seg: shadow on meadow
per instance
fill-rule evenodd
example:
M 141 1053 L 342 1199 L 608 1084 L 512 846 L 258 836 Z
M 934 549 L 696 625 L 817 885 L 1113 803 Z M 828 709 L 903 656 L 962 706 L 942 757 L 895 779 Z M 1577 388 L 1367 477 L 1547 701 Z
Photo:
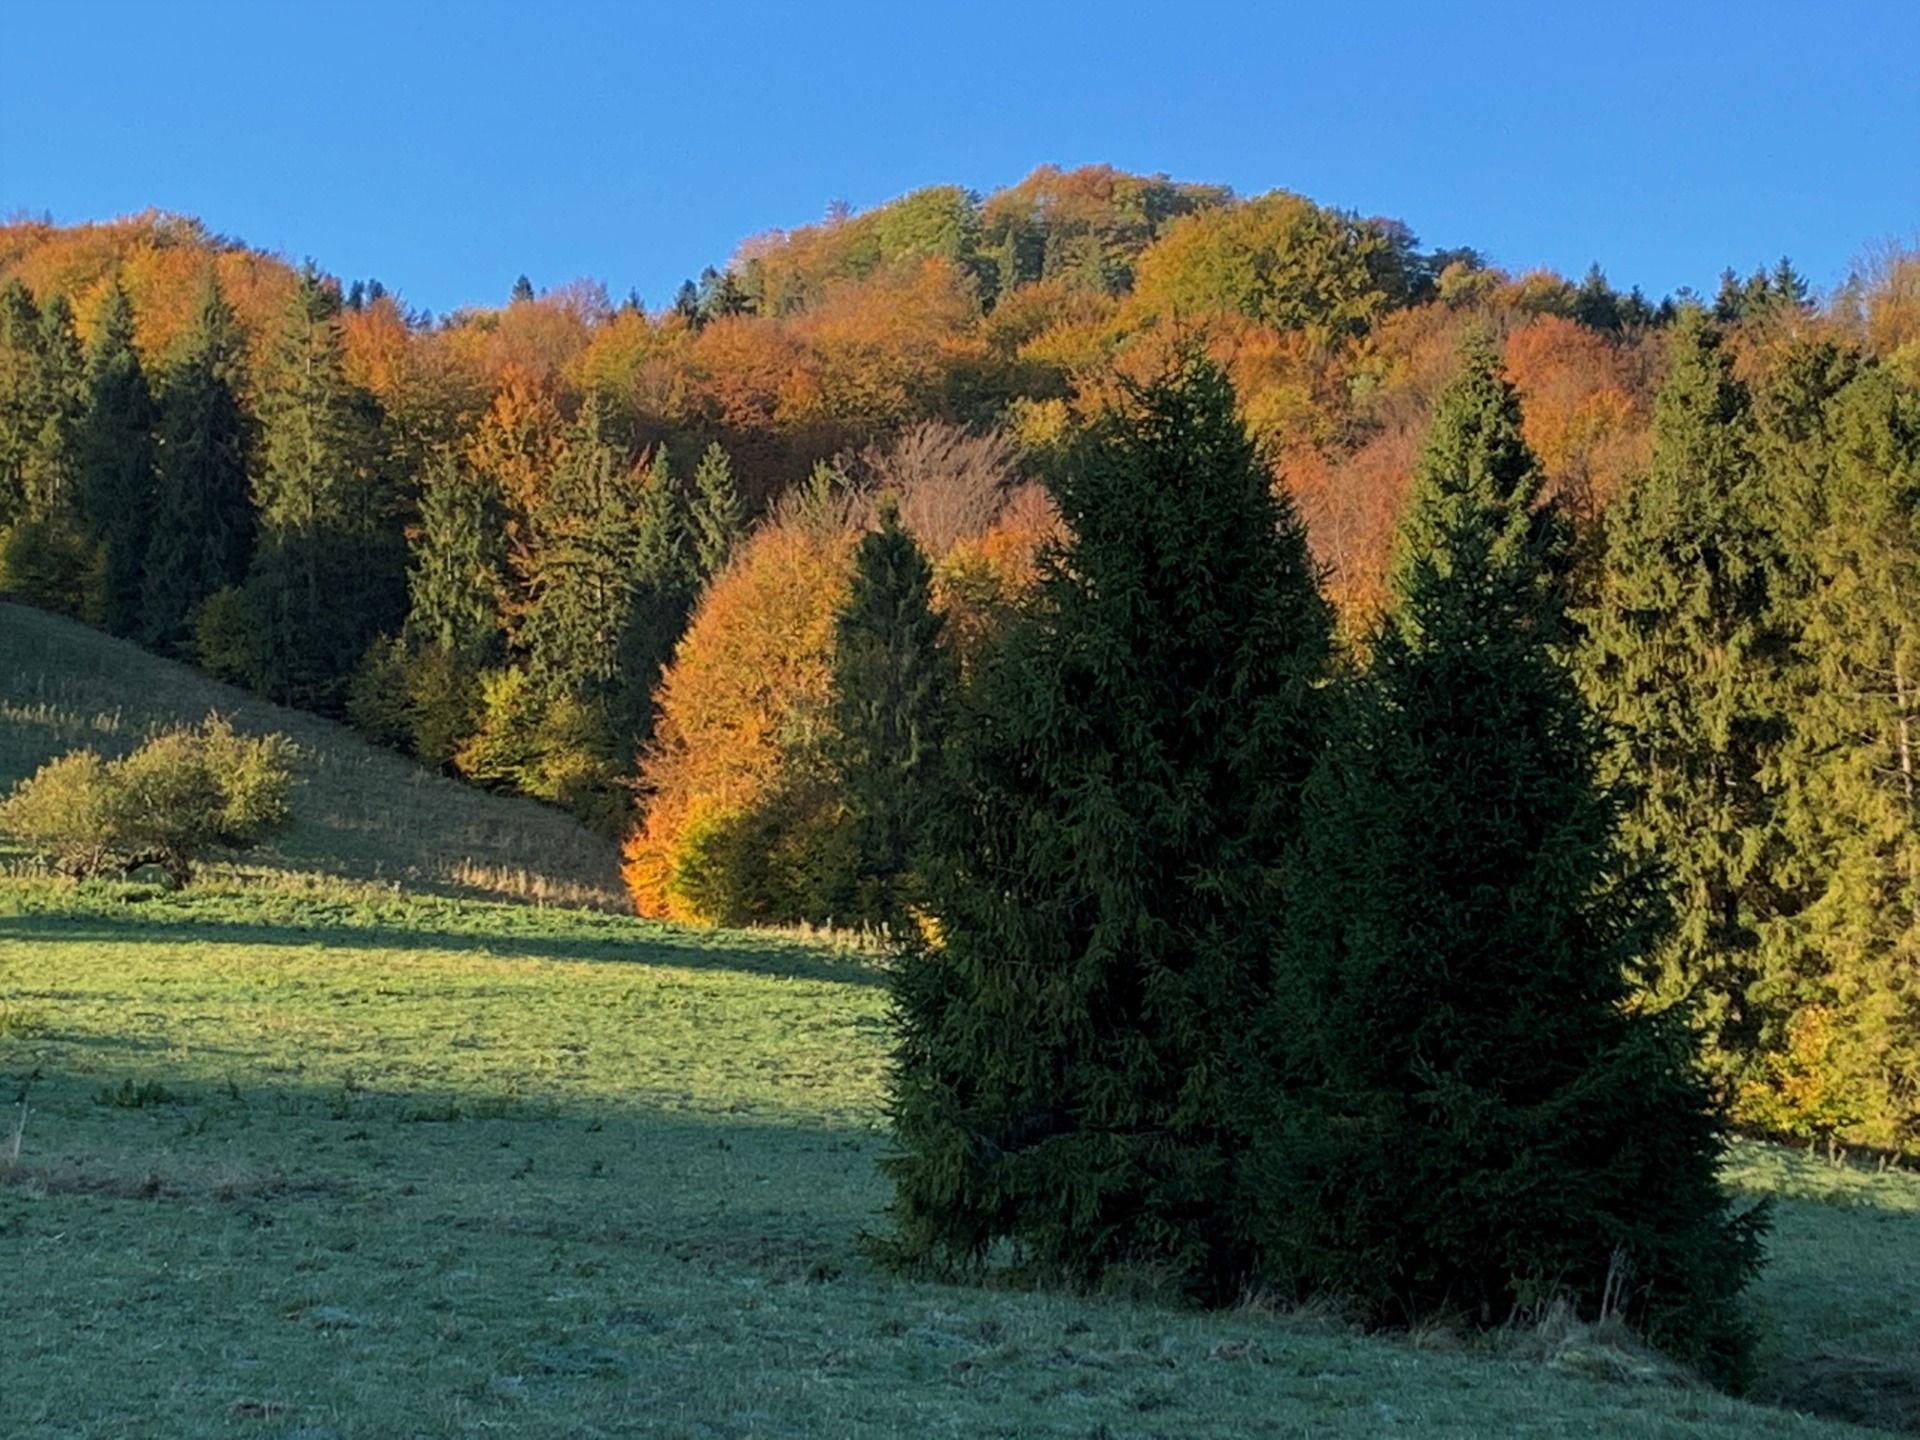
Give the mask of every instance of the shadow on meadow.
M 206 945 L 262 947 L 307 947 L 471 954 L 492 959 L 533 958 L 580 963 L 626 964 L 724 970 L 789 979 L 867 986 L 885 986 L 885 972 L 869 958 L 851 954 L 838 958 L 817 945 L 747 932 L 672 931 L 611 919 L 598 935 L 544 934 L 537 926 L 509 923 L 493 928 L 357 919 L 315 924 L 309 907 L 304 918 L 275 921 L 174 913 L 152 906 L 122 906 L 123 915 L 99 909 L 77 914 L 39 913 L 0 914 L 0 941 L 106 945 Z

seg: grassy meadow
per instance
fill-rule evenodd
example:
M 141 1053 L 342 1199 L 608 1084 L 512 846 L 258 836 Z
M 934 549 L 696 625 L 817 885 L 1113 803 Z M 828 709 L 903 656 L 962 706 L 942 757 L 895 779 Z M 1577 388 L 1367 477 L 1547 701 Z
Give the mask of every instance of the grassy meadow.
M 1754 1144 L 1736 1150 L 1730 1182 L 1776 1203 L 1771 1265 L 1751 1295 L 1762 1344 L 1759 1389 L 1743 1401 L 1700 1388 L 1619 1336 L 1548 1324 L 1472 1341 L 1439 1327 L 1392 1339 L 1357 1334 L 1333 1312 L 1184 1312 L 1140 1287 L 1083 1297 L 903 1282 L 875 1271 L 858 1239 L 884 1223 L 886 996 L 875 958 L 821 939 L 680 929 L 589 909 L 481 899 L 481 892 L 617 906 L 611 851 L 552 810 L 468 791 L 364 746 L 344 730 L 267 706 L 63 621 L 0 605 L 0 785 L 76 743 L 124 750 L 153 723 L 224 709 L 243 726 L 286 729 L 310 755 L 298 827 L 260 867 L 218 869 L 179 895 L 140 885 L 0 878 L 0 1436 L 55 1437 L 674 1437 L 1061 1436 L 1078 1440 L 1407 1433 L 1748 1437 L 1864 1434 L 1854 1423 L 1920 1431 L 1920 1175 L 1871 1172 Z
M 293 872 L 320 871 L 436 892 L 516 898 L 627 911 L 630 907 L 619 879 L 617 848 L 556 809 L 523 798 L 487 794 L 368 744 L 347 727 L 269 702 L 62 617 L 0 600 L 0 786 L 10 786 L 53 757 L 82 746 L 111 757 L 136 748 L 157 726 L 197 721 L 216 709 L 244 732 L 285 732 L 304 752 L 292 829 L 252 858 L 269 869 Z
M 1692 1386 L 1610 1337 L 1536 1330 L 1469 1344 L 1437 1330 L 1408 1340 L 1358 1336 L 1331 1315 L 1184 1312 L 1139 1295 L 1039 1295 L 901 1282 L 876 1273 L 858 1251 L 859 1232 L 882 1223 L 884 992 L 870 958 L 802 940 L 682 930 L 616 917 L 316 883 L 309 891 L 223 881 L 180 896 L 14 880 L 0 887 L 0 1315 L 0 1429 L 10 1436 L 1027 1436 L 1117 1437 L 1412 1433 L 1837 1436 L 1853 1428 L 1787 1407 L 1908 1425 L 1920 1419 L 1920 1176 L 1867 1173 L 1756 1145 L 1739 1149 L 1731 1176 L 1742 1189 L 1777 1197 L 1773 1262 L 1752 1297 L 1764 1338 L 1761 1401 L 1738 1401 Z

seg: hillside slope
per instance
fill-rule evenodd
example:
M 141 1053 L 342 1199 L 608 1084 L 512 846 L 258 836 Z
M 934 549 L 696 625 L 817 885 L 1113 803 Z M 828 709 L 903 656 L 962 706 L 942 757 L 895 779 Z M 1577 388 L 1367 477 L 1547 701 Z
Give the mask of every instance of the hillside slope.
M 275 705 L 70 620 L 0 601 L 0 787 L 9 787 L 55 756 L 82 745 L 112 756 L 133 748 L 156 726 L 197 721 L 216 709 L 245 731 L 281 730 L 298 742 L 304 756 L 292 830 L 252 858 L 275 869 L 398 882 L 414 889 L 532 899 L 625 911 L 629 907 L 618 877 L 618 850 L 559 811 L 527 799 L 493 795 L 427 771 L 401 756 L 371 746 L 345 726 Z

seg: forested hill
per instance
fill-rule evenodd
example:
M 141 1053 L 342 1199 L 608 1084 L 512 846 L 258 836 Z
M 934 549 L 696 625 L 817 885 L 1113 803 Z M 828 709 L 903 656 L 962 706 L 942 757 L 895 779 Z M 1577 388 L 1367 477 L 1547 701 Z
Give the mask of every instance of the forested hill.
M 1710 1069 L 1751 1124 L 1907 1146 L 1920 1137 L 1920 1004 L 1909 981 L 1920 944 L 1920 524 L 1920 255 L 1880 251 L 1832 294 L 1815 296 L 1790 264 L 1740 262 L 1700 297 L 1621 294 L 1603 275 L 1505 274 L 1471 250 L 1430 251 L 1398 221 L 1105 168 L 1043 169 L 985 197 L 948 185 L 755 239 L 654 308 L 589 280 L 517 285 L 503 303 L 431 318 L 403 304 L 405 278 L 340 281 L 159 213 L 72 227 L 0 225 L 0 581 L 13 597 L 90 623 L 277 701 L 349 721 L 369 737 L 488 787 L 550 799 L 626 842 L 628 891 L 646 912 L 726 921 L 863 920 L 876 914 L 836 773 L 835 651 L 862 535 L 895 510 L 923 560 L 949 663 L 970 675 L 1027 603 L 1059 521 L 1061 462 L 1097 417 L 1197 350 L 1220 365 L 1260 464 L 1303 519 L 1344 636 L 1362 638 L 1388 598 L 1389 549 L 1435 398 L 1458 373 L 1468 337 L 1487 340 L 1516 398 L 1542 496 L 1570 525 L 1568 654 L 1592 706 L 1621 736 L 1620 776 L 1647 793 L 1627 821 L 1632 846 L 1670 867 L 1685 926 L 1647 993 L 1699 1001 Z

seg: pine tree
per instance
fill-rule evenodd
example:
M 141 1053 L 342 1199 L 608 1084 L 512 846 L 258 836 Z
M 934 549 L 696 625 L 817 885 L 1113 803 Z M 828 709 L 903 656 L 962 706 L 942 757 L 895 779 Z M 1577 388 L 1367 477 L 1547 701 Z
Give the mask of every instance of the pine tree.
M 1781 978 L 1770 974 L 1769 936 L 1795 907 L 1795 897 L 1780 892 L 1781 820 L 1766 777 L 1776 768 L 1785 729 L 1782 668 L 1790 649 L 1777 602 L 1786 564 L 1755 463 L 1749 396 L 1703 315 L 1689 308 L 1674 326 L 1669 374 L 1656 399 L 1653 459 L 1610 511 L 1599 593 L 1587 621 L 1583 668 L 1586 692 L 1619 738 L 1614 762 L 1641 791 L 1623 834 L 1634 859 L 1668 866 L 1677 925 L 1651 958 L 1646 984 L 1656 1004 L 1689 1003 L 1703 1034 L 1702 1060 L 1726 1099 L 1750 1077 L 1761 1053 L 1779 1046 L 1790 1007 L 1771 995 Z
M 84 607 L 91 557 L 80 477 L 80 433 L 86 406 L 85 364 L 65 295 L 55 294 L 40 309 L 39 334 L 32 348 L 38 370 L 31 382 L 18 483 L 23 510 L 6 539 L 0 566 L 7 588 L 32 603 L 68 614 L 79 614 Z
M 722 569 L 732 549 L 744 532 L 744 513 L 727 454 L 717 442 L 709 445 L 696 466 L 693 479 L 693 492 L 687 520 L 695 590 L 701 587 Z
M 175 363 L 163 374 L 156 431 L 156 496 L 142 582 L 142 633 L 147 642 L 163 650 L 179 650 L 189 642 L 192 616 L 211 594 L 242 581 L 254 549 L 255 522 L 247 474 L 254 429 L 239 400 L 244 381 L 242 339 L 233 313 L 209 274 Z
M 1294 831 L 1299 793 L 1316 749 L 1330 623 L 1297 517 L 1271 486 L 1236 418 L 1225 376 L 1197 357 L 1089 429 L 1053 485 L 1073 538 L 1043 581 L 1034 611 L 983 667 L 949 748 L 954 797 L 931 828 L 925 877 L 939 942 L 903 954 L 894 973 L 900 1032 L 891 1095 L 899 1152 L 886 1163 L 895 1188 L 889 1258 L 898 1265 L 977 1266 L 1001 1240 L 1035 1273 L 1087 1282 L 1115 1266 L 1140 1264 L 1215 1302 L 1236 1293 L 1250 1262 L 1230 1222 L 1245 1113 L 1234 1092 L 1235 1040 L 1266 990 L 1273 929 L 1272 880 Z
M 80 443 L 81 482 L 94 540 L 101 552 L 97 592 L 90 607 L 110 633 L 125 637 L 138 631 L 141 617 L 145 551 L 155 505 L 153 439 L 155 412 L 146 376 L 133 343 L 133 314 L 125 290 L 116 281 L 107 288 L 97 312 L 87 360 L 88 403 Z
M 1797 854 L 1815 891 L 1796 924 L 1799 1005 L 1757 1091 L 1764 1108 L 1755 1118 L 1793 1134 L 1836 1133 L 1886 1147 L 1913 1147 L 1920 1139 L 1920 776 L 1920 393 L 1884 368 L 1872 366 L 1827 399 L 1818 436 L 1826 461 L 1806 524 L 1794 531 L 1808 573 L 1797 611 L 1804 682 L 1798 687 L 1791 744 L 1786 757 L 1784 806 Z
M 404 549 L 389 523 L 393 501 L 382 465 L 379 414 L 370 397 L 345 378 L 339 297 L 334 285 L 310 265 L 303 270 L 284 317 L 262 398 L 261 465 L 254 490 L 262 538 L 246 581 L 245 605 L 262 634 L 248 682 L 274 700 L 336 714 L 343 706 L 348 679 L 377 635 L 397 627 L 405 613 Z
M 71 306 L 64 295 L 55 294 L 42 307 L 39 347 L 38 429 L 27 454 L 23 485 L 28 513 L 41 517 L 78 517 L 82 501 L 79 491 L 79 436 L 87 401 L 85 361 L 76 332 Z
M 409 609 L 401 637 L 376 648 L 357 675 L 349 702 L 350 718 L 367 733 L 401 743 L 419 757 L 437 763 L 449 762 L 480 724 L 484 671 L 504 659 L 506 585 L 503 526 L 498 501 L 487 482 L 448 450 L 431 460 L 421 486 L 419 522 L 410 532 Z
M 408 637 L 414 644 L 435 646 L 476 666 L 493 660 L 500 645 L 504 582 L 502 529 L 496 505 L 490 503 L 484 482 L 450 452 L 442 452 L 428 470 L 421 488 L 419 515 L 408 578 L 409 592 Z
M 0 288 L 0 531 L 26 512 L 28 456 L 40 432 L 41 394 L 40 311 L 31 293 L 16 277 Z
M 605 404 L 595 397 L 585 404 L 554 474 L 540 512 L 535 517 L 535 554 L 528 579 L 532 600 L 517 638 L 535 678 L 545 690 L 605 697 L 620 676 L 620 646 L 631 616 L 648 515 L 647 502 L 653 471 L 637 471 L 608 436 L 610 420 Z
M 643 469 L 634 466 L 610 437 L 606 402 L 596 398 L 584 405 L 533 523 L 533 544 L 517 561 L 531 598 L 514 637 L 527 665 L 524 683 L 494 687 L 500 703 L 490 709 L 481 734 L 463 753 L 462 765 L 478 777 L 504 781 L 556 801 L 612 831 L 623 825 L 626 797 L 620 783 L 650 725 L 652 685 L 686 618 L 683 516 L 663 450 Z
M 1756 1221 L 1730 1217 L 1716 1178 L 1722 1127 L 1672 1018 L 1630 1011 L 1626 979 L 1662 920 L 1657 887 L 1616 841 L 1622 796 L 1599 777 L 1603 739 L 1559 653 L 1567 631 L 1559 572 L 1570 531 L 1561 514 L 1538 504 L 1541 476 L 1521 438 L 1518 399 L 1483 343 L 1437 404 L 1393 557 L 1391 613 L 1374 638 L 1370 667 L 1345 698 L 1339 734 L 1308 788 L 1303 861 L 1292 880 L 1284 963 L 1264 1041 L 1280 1064 L 1272 1121 L 1249 1162 L 1260 1242 L 1271 1276 L 1305 1293 L 1339 1293 L 1381 1320 L 1453 1310 L 1486 1325 L 1567 1297 L 1589 1318 L 1614 1297 L 1653 1340 L 1722 1378 L 1735 1378 L 1745 1341 L 1734 1298 L 1757 1261 Z
M 924 893 L 916 868 L 941 785 L 941 765 L 958 674 L 953 658 L 942 644 L 942 621 L 931 605 L 932 570 L 924 553 L 890 506 L 882 516 L 880 528 L 865 535 L 855 549 L 850 593 L 836 620 L 831 703 L 834 771 L 847 813 L 852 864 L 845 904 L 823 907 L 838 918 L 904 932 Z

